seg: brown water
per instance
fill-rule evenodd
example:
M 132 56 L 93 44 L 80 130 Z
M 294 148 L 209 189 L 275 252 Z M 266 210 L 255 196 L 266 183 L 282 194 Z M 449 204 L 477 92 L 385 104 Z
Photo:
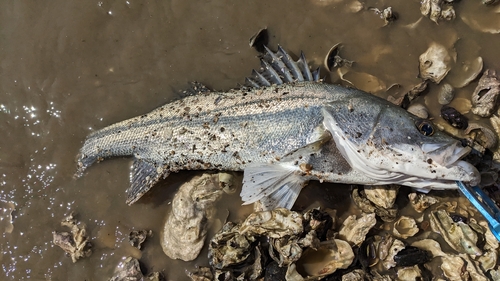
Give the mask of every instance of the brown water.
M 457 40 L 458 63 L 465 59 L 482 56 L 486 67 L 500 70 L 499 52 L 500 36 L 472 30 L 460 18 L 461 13 L 492 17 L 490 24 L 500 28 L 500 22 L 490 8 L 481 7 L 478 1 L 461 1 L 456 7 L 458 17 L 455 21 L 436 24 L 425 18 L 413 30 L 407 26 L 420 19 L 419 1 L 364 1 L 366 7 L 356 14 L 349 11 L 355 1 L 283 1 L 136 1 L 75 1 L 67 0 L 39 1 L 5 0 L 0 2 L 0 182 L 0 225 L 3 231 L 0 247 L 1 280 L 104 280 L 110 277 L 114 268 L 125 254 L 140 257 L 147 270 L 163 271 L 169 280 L 185 280 L 184 269 L 190 269 L 195 264 L 205 265 L 207 261 L 202 258 L 192 263 L 171 260 L 162 253 L 159 243 L 159 231 L 176 187 L 194 173 L 182 173 L 171 176 L 135 205 L 126 206 L 124 192 L 128 184 L 130 160 L 119 159 L 106 161 L 93 167 L 80 179 L 74 179 L 76 153 L 88 133 L 112 123 L 147 112 L 178 96 L 177 91 L 183 90 L 189 81 L 199 81 L 214 89 L 228 89 L 242 82 L 251 69 L 259 66 L 255 51 L 248 46 L 248 40 L 258 29 L 267 26 L 271 35 L 270 46 L 282 45 L 296 56 L 302 49 L 314 66 L 320 65 L 329 48 L 339 42 L 343 43 L 342 56 L 355 62 L 352 70 L 374 75 L 386 85 L 401 84 L 400 94 L 418 83 L 418 58 L 432 41 L 451 46 Z M 59 224 L 61 219 L 74 210 L 81 221 L 87 224 L 94 246 L 93 255 L 74 264 L 64 254 L 62 250 L 51 243 L 53 230 L 64 230 Z M 153 229 L 156 235 L 146 243 L 142 254 L 126 244 L 130 229 Z M 330 189 L 340 189 L 339 195 L 324 200 L 326 205 L 335 208 L 334 198 L 348 198 L 347 187 L 314 183 L 313 188 L 325 193 Z M 384 8 L 391 5 L 400 18 L 388 26 L 368 7 Z M 239 216 L 237 206 L 221 203 L 218 220 L 223 220 L 229 212 L 231 220 Z M 475 85 L 470 85 L 458 91 L 458 95 L 469 97 Z M 370 84 L 359 80 L 355 86 L 370 90 Z M 323 72 L 327 80 L 338 80 L 337 76 Z M 222 200 L 239 202 L 237 194 Z M 13 230 L 8 219 L 13 204 Z M 435 85 L 431 89 L 430 98 L 435 94 Z M 436 106 L 432 115 L 438 117 Z

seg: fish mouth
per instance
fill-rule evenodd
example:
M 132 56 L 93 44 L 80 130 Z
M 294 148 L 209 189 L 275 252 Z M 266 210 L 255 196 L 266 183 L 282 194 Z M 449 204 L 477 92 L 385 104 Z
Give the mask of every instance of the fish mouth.
M 463 157 L 470 153 L 471 148 L 462 146 L 461 142 L 457 141 L 452 143 L 440 144 L 426 143 L 421 146 L 422 151 L 434 162 L 440 165 L 445 167 L 449 167 L 455 164 Z
M 424 153 L 434 162 L 450 170 L 448 174 L 449 179 L 442 182 L 434 182 L 434 188 L 439 190 L 441 185 L 443 185 L 441 188 L 445 188 L 444 185 L 452 185 L 450 186 L 456 187 L 454 181 L 459 180 L 467 183 L 473 186 L 479 184 L 480 180 L 480 174 L 476 168 L 471 164 L 460 159 L 469 154 L 472 149 L 469 147 L 464 147 L 459 140 L 454 142 L 442 144 L 423 144 L 421 148 Z

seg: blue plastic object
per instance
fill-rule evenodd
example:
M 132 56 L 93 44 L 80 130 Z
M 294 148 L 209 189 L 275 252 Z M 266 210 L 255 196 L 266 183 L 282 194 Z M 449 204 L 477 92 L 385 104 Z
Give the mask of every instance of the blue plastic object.
M 478 186 L 469 187 L 459 181 L 456 181 L 460 191 L 485 218 L 488 222 L 490 230 L 500 242 L 500 210 L 498 207 L 487 194 L 485 194 Z

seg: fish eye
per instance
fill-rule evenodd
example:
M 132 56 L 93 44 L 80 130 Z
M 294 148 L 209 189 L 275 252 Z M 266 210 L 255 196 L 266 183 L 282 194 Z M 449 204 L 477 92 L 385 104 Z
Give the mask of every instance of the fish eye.
M 433 126 L 430 122 L 426 121 L 419 121 L 421 122 L 417 122 L 416 126 L 420 133 L 424 135 L 425 136 L 430 136 L 434 134 L 435 130 Z

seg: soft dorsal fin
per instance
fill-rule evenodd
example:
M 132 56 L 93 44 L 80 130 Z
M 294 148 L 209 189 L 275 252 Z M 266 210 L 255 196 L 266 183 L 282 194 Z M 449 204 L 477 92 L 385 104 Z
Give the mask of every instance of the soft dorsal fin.
M 278 51 L 276 52 L 271 51 L 268 47 L 264 46 L 265 52 L 261 59 L 261 68 L 259 71 L 253 70 L 251 76 L 246 78 L 246 86 L 258 88 L 261 87 L 267 87 L 271 85 L 279 85 L 292 82 L 313 81 L 319 81 L 319 68 L 313 71 L 310 70 L 306 60 L 305 56 L 301 51 L 301 55 L 298 61 L 294 61 L 282 47 L 278 45 Z

